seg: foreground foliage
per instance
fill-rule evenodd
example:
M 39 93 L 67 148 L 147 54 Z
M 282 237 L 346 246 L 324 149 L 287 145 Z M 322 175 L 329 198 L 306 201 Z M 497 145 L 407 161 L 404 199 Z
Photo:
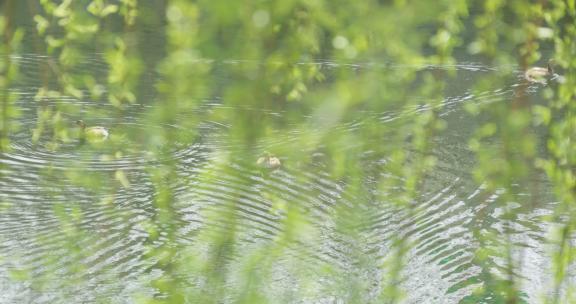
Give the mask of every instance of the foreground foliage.
M 503 96 L 489 103 L 466 104 L 467 113 L 483 123 L 469 126 L 469 145 L 476 161 L 471 172 L 485 193 L 502 193 L 491 208 L 504 210 L 497 229 L 480 213 L 475 215 L 471 228 L 477 249 L 469 260 L 480 273 L 472 279 L 455 283 L 447 293 L 471 287 L 461 302 L 521 303 L 526 301 L 518 268 L 522 268 L 522 249 L 510 236 L 519 217 L 539 203 L 538 187 L 552 187 L 555 203 L 552 214 L 541 219 L 552 227 L 548 237 L 554 283 L 539 292 L 546 303 L 565 303 L 576 301 L 568 270 L 574 259 L 572 236 L 575 228 L 576 150 L 573 143 L 576 133 L 576 10 L 574 1 L 356 1 L 184 1 L 100 0 L 24 1 L 7 0 L 3 3 L 0 29 L 2 35 L 0 71 L 0 151 L 10 151 L 10 134 L 20 129 L 16 99 L 19 75 L 12 56 L 29 52 L 47 55 L 35 99 L 39 107 L 31 136 L 34 142 L 55 152 L 76 139 L 69 117 L 77 117 L 89 121 L 111 115 L 121 121 L 132 104 L 150 104 L 139 113 L 152 127 L 142 131 L 146 136 L 128 131 L 110 138 L 107 156 L 119 159 L 137 149 L 149 158 L 163 160 L 146 168 L 146 179 L 151 181 L 155 209 L 150 216 L 137 225 L 147 234 L 145 259 L 153 278 L 146 282 L 154 292 L 134 295 L 142 303 L 272 303 L 340 299 L 346 303 L 401 303 L 409 291 L 403 285 L 408 254 L 414 247 L 407 229 L 399 229 L 384 241 L 386 250 L 375 258 L 366 237 L 368 224 L 384 207 L 407 219 L 415 215 L 439 160 L 434 153 L 439 135 L 449 126 L 441 114 L 447 103 L 446 88 L 458 80 L 456 51 L 496 67 L 496 72 L 476 79 L 472 90 L 480 92 L 518 82 L 513 66 L 521 70 L 553 56 L 565 77 L 564 83 L 552 82 L 541 88 L 546 103 L 534 103 L 526 81 L 513 88 L 515 97 Z M 246 228 L 242 224 L 241 195 L 232 192 L 219 202 L 220 209 L 199 207 L 203 225 L 187 235 L 191 242 L 181 243 L 182 206 L 203 203 L 177 196 L 174 185 L 212 184 L 223 175 L 236 175 L 232 162 L 254 167 L 257 157 L 269 152 L 282 157 L 287 169 L 300 184 L 310 183 L 309 168 L 324 167 L 329 179 L 344 185 L 324 224 L 318 224 L 303 201 L 291 200 L 279 190 L 264 193 L 270 212 L 279 212 L 279 228 L 271 239 L 245 245 Z M 61 175 L 102 202 L 140 182 L 123 169 L 91 175 L 83 174 L 82 161 L 75 168 L 59 172 L 56 167 L 44 172 L 47 180 Z M 172 151 L 202 142 L 205 122 L 226 126 L 225 139 L 235 147 L 215 149 L 195 176 L 182 176 Z M 311 259 L 326 230 L 339 231 L 351 267 L 342 267 Z M 53 208 L 66 231 L 71 253 L 81 255 L 73 240 L 89 238 L 90 232 L 78 227 L 84 206 Z M 114 105 L 114 113 L 87 111 L 82 107 L 48 102 L 56 98 L 70 98 Z M 265 170 L 254 175 L 236 176 L 247 188 L 278 175 Z M 409 113 L 411 108 L 423 110 L 398 122 L 384 123 L 382 117 L 365 113 Z M 106 69 L 96 74 L 85 68 L 87 58 L 96 54 L 106 63 Z M 290 287 L 274 285 L 279 267 L 293 279 Z M 157 43 L 164 46 L 161 54 L 149 54 L 142 50 Z M 35 31 L 24 33 L 20 20 L 33 20 Z M 263 111 L 226 111 L 211 103 L 216 98 L 218 104 L 237 109 L 259 109 Z M 339 125 L 361 121 L 354 130 L 343 133 Z M 296 129 L 300 133 L 290 141 L 277 141 Z M 15 277 L 32 280 L 23 269 L 15 269 Z M 145 28 L 161 28 L 163 35 L 148 35 Z M 379 269 L 376 281 L 364 278 L 372 269 Z M 47 188 L 70 187 L 69 183 L 55 182 Z M 51 280 L 37 280 L 39 290 Z M 360 63 L 369 68 L 342 68 Z M 152 90 L 157 102 L 145 99 Z M 71 271 L 83 274 L 82 264 Z M 545 174 L 545 185 L 535 185 Z M 174 132 L 174 125 L 187 132 Z M 386 165 L 373 162 L 385 158 Z M 527 200 L 526 189 L 534 189 Z M 325 62 L 337 67 L 327 70 Z M 27 18 L 16 19 L 17 12 Z

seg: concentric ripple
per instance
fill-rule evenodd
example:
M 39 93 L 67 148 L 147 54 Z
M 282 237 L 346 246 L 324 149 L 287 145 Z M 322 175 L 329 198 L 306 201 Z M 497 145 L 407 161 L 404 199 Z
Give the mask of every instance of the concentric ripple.
M 520 81 L 477 92 L 469 90 L 468 85 L 477 76 L 497 72 L 498 68 L 477 64 L 407 66 L 388 63 L 346 63 L 327 61 L 296 63 L 300 65 L 315 65 L 328 73 L 342 69 L 384 71 L 392 69 L 437 70 L 454 70 L 464 76 L 461 85 L 437 100 L 417 95 L 422 104 L 379 112 L 364 110 L 362 118 L 336 123 L 329 132 L 352 137 L 370 122 L 384 125 L 408 123 L 414 118 L 433 110 L 447 121 L 447 130 L 432 142 L 438 165 L 426 177 L 418 196 L 407 207 L 390 202 L 390 193 L 401 190 L 405 178 L 386 171 L 392 159 L 364 150 L 358 164 L 377 172 L 363 183 L 365 194 L 350 195 L 349 180 L 334 177 L 329 167 L 321 162 L 302 165 L 299 161 L 279 154 L 285 166 L 274 172 L 264 172 L 255 167 L 255 159 L 229 159 L 224 163 L 214 157 L 221 151 L 234 155 L 243 148 L 243 143 L 228 136 L 232 124 L 200 118 L 199 134 L 192 135 L 184 126 L 186 121 L 212 111 L 256 113 L 270 117 L 284 117 L 285 112 L 228 105 L 219 96 L 199 102 L 200 106 L 190 113 L 180 113 L 181 124 L 149 124 L 144 116 L 155 108 L 155 100 L 127 106 L 125 111 L 131 115 L 115 116 L 111 105 L 67 98 L 45 98 L 42 104 L 47 107 L 75 109 L 63 115 L 72 136 L 67 140 L 55 139 L 48 131 L 36 142 L 32 141 L 32 130 L 37 124 L 38 103 L 33 102 L 40 75 L 35 67 L 51 60 L 47 57 L 24 54 L 14 59 L 22 66 L 24 86 L 17 89 L 22 116 L 16 123 L 21 126 L 10 136 L 10 150 L 0 154 L 0 272 L 31 279 L 43 293 L 0 274 L 1 301 L 44 303 L 66 303 L 67 299 L 89 303 L 100 296 L 121 304 L 135 294 L 154 293 L 146 283 L 163 271 L 144 256 L 170 237 L 160 228 L 156 237 L 151 231 L 158 216 L 158 184 L 165 182 L 174 195 L 175 246 L 196 246 L 199 232 L 225 233 L 234 228 L 238 249 L 231 258 L 238 262 L 253 246 L 274 243 L 288 230 L 287 218 L 296 213 L 312 235 L 295 240 L 278 261 L 277 281 L 270 288 L 295 288 L 290 273 L 290 261 L 297 260 L 314 271 L 323 267 L 358 278 L 370 288 L 368 299 L 373 300 L 388 272 L 387 263 L 393 258 L 395 241 L 403 238 L 407 244 L 402 286 L 409 291 L 406 303 L 455 303 L 472 294 L 483 279 L 489 265 L 501 267 L 506 261 L 496 258 L 481 265 L 475 258 L 479 247 L 501 249 L 499 241 L 478 235 L 478 231 L 502 234 L 507 230 L 516 243 L 526 248 L 523 271 L 528 298 L 537 299 L 538 295 L 528 289 L 537 285 L 547 255 L 539 247 L 548 228 L 538 218 L 551 214 L 546 203 L 524 206 L 500 204 L 504 193 L 489 191 L 469 174 L 475 164 L 473 153 L 467 147 L 470 131 L 457 122 L 469 118 L 462 109 L 466 105 L 480 105 L 510 100 L 518 90 L 525 87 Z M 285 131 L 259 142 L 254 151 L 273 150 L 292 145 L 323 160 L 329 157 L 316 150 L 323 143 L 301 140 L 306 136 L 320 138 L 327 130 L 289 124 Z M 74 120 L 81 119 L 111 128 L 111 139 L 104 144 L 81 143 L 74 135 Z M 176 170 L 174 178 L 152 182 L 154 169 L 161 171 L 164 165 Z M 86 69 L 102 74 L 107 65 L 95 58 L 86 62 Z M 229 60 L 217 63 L 224 74 L 228 65 L 263 64 L 247 60 Z M 104 181 L 92 188 L 83 186 L 81 178 L 93 175 Z M 518 219 L 513 223 L 507 222 L 504 205 L 517 211 Z M 539 202 L 549 202 L 544 180 L 534 182 L 541 187 Z M 339 153 L 357 152 L 358 142 L 341 145 Z M 541 87 L 529 85 L 527 94 L 537 93 Z M 117 172 L 122 172 L 129 183 L 118 182 Z M 374 144 L 386 143 L 383 138 L 373 138 Z M 81 172 L 75 176 L 65 175 L 68 171 Z M 163 140 L 165 134 L 171 134 L 172 141 Z M 395 186 L 391 189 L 381 186 L 387 182 Z M 518 192 L 533 198 L 534 193 Z

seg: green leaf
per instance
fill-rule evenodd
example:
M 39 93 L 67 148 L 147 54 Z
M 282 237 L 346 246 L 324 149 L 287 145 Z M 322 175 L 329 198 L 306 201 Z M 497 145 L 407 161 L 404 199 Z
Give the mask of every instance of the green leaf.
M 40 35 L 42 36 L 50 25 L 49 21 L 47 19 L 40 15 L 36 15 L 34 16 L 34 20 L 36 23 L 36 27 L 39 34 Z

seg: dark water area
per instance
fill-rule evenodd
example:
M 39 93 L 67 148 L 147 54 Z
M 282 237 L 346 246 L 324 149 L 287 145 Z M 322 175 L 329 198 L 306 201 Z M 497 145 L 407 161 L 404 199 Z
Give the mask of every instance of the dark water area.
M 291 63 L 321 69 L 328 79 L 342 79 L 339 75 L 412 73 L 449 72 L 441 99 L 414 92 L 407 95 L 421 103 L 380 111 L 359 107 L 358 113 L 334 121 L 319 111 L 306 112 L 296 105 L 262 108 L 228 103 L 217 89 L 198 102 L 199 106 L 188 112 L 179 112 L 174 120 L 161 123 L 150 119 L 150 114 L 166 102 L 153 86 L 161 77 L 153 66 L 165 55 L 164 28 L 141 27 L 135 35 L 151 43 L 140 43 L 142 57 L 147 59 L 135 102 L 119 109 L 109 103 L 66 96 L 46 96 L 40 101 L 35 98 L 43 83 L 42 69 L 59 68 L 58 57 L 35 53 L 32 34 L 23 43 L 25 52 L 11 58 L 21 69 L 17 83 L 9 90 L 17 95 L 15 106 L 21 115 L 10 123 L 16 126 L 10 134 L 10 149 L 0 153 L 0 303 L 100 303 L 133 303 L 135 297 L 157 293 L 148 283 L 164 274 L 147 254 L 163 242 L 175 240 L 178 246 L 192 246 L 205 226 L 217 231 L 236 225 L 236 250 L 231 259 L 242 261 L 244 253 L 275 240 L 283 229 L 288 205 L 294 205 L 314 232 L 309 239 L 298 240 L 305 245 L 286 249 L 273 267 L 268 293 L 288 294 L 302 283 L 290 272 L 295 259 L 316 269 L 328 264 L 363 283 L 375 299 L 386 273 L 382 267 L 394 253 L 394 239 L 406 239 L 408 244 L 400 286 L 406 292 L 402 303 L 492 303 L 489 297 L 476 301 L 473 294 L 479 287 L 499 283 L 490 272 L 505 271 L 506 260 L 490 256 L 491 270 L 477 260 L 478 250 L 499 251 L 509 242 L 514 245 L 519 289 L 528 303 L 538 303 L 553 281 L 547 238 L 555 224 L 541 220 L 551 216 L 557 203 L 548 180 L 542 173 L 531 177 L 530 183 L 514 185 L 521 202 L 495 203 L 505 199 L 503 191 L 491 191 L 474 177 L 476 154 L 468 147 L 475 130 L 490 117 L 470 115 L 470 108 L 511 103 L 520 91 L 534 104 L 542 103 L 543 84 L 525 85 L 521 66 L 495 66 L 469 59 L 464 50 L 454 56 L 462 60 L 454 64 L 398 64 L 377 58 L 367 62 L 309 61 Z M 387 201 L 407 177 L 391 174 L 387 168 L 394 165 L 394 158 L 377 153 L 368 147 L 387 144 L 387 137 L 355 137 L 365 128 L 404 128 L 433 110 L 446 124 L 445 129 L 433 137 L 431 154 L 438 160 L 433 170 L 425 175 L 417 198 L 408 209 Z M 282 131 L 255 144 L 255 150 L 282 151 L 285 146 L 313 155 L 314 163 L 305 163 L 295 154 L 278 155 L 284 165 L 279 170 L 263 173 L 254 166 L 259 154 L 247 159 L 243 153 L 247 144 L 233 135 L 237 126 L 219 118 L 235 115 L 258 118 L 282 124 Z M 337 142 L 339 154 L 357 153 L 363 168 L 370 168 L 371 175 L 364 177 L 364 197 L 349 196 L 346 179 L 332 176 L 330 157 L 314 144 L 302 145 L 302 137 L 320 138 L 327 132 L 325 126 L 340 137 L 360 139 Z M 174 235 L 162 235 L 152 241 L 150 223 L 161 213 L 154 201 L 159 192 L 150 169 L 171 165 L 177 178 L 169 184 L 179 225 Z M 245 81 L 245 77 L 267 63 L 243 58 L 209 59 L 213 68 L 207 76 L 224 87 Z M 330 273 L 303 270 L 310 283 L 306 288 L 312 296 L 300 300 L 304 303 L 346 303 L 344 294 L 320 292 L 328 286 L 342 284 L 347 278 L 332 279 Z M 70 110 L 62 115 L 71 140 L 54 143 L 48 130 L 33 140 L 41 106 Z M 106 144 L 84 144 L 76 139 L 74 121 L 89 116 L 91 124 L 108 126 L 112 134 Z M 357 207 L 356 201 L 369 201 L 364 220 L 353 237 L 338 230 L 333 215 Z M 103 78 L 109 67 L 98 50 L 84 53 L 78 70 Z M 507 81 L 477 89 L 479 79 L 504 77 Z M 222 216 L 230 200 L 236 202 L 234 219 Z M 312 128 L 292 118 L 304 112 L 303 120 L 315 121 Z M 231 155 L 230 161 L 218 162 L 223 154 Z M 386 188 L 377 181 L 387 179 Z M 510 239 L 491 238 L 496 234 Z M 192 121 L 198 129 L 189 129 Z

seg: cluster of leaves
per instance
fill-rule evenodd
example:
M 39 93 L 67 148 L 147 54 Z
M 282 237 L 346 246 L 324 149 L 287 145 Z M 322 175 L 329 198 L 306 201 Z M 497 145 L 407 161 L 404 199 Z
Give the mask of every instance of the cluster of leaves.
M 506 283 L 506 288 L 493 289 L 483 285 L 470 300 L 494 298 L 516 303 L 521 301 L 521 279 L 518 275 L 522 260 L 522 249 L 514 244 L 511 237 L 513 224 L 524 211 L 543 207 L 540 200 L 543 196 L 539 191 L 543 185 L 538 185 L 539 176 L 545 173 L 556 191 L 556 197 L 559 202 L 555 215 L 544 219 L 560 230 L 551 234 L 550 239 L 557 245 L 554 270 L 556 282 L 554 290 L 547 291 L 554 296 L 548 299 L 551 303 L 573 301 L 570 291 L 564 293 L 560 291 L 567 277 L 564 269 L 574 260 L 565 244 L 570 237 L 574 221 L 572 209 L 576 182 L 573 171 L 575 146 L 571 142 L 575 138 L 573 108 L 575 98 L 573 84 L 575 50 L 573 39 L 575 33 L 573 23 L 565 21 L 574 19 L 574 5 L 563 1 L 525 3 L 521 1 L 485 1 L 482 12 L 473 20 L 478 30 L 477 39 L 468 46 L 471 52 L 481 54 L 499 63 L 511 62 L 511 56 L 516 56 L 519 66 L 526 68 L 538 59 L 556 59 L 560 69 L 567 77 L 557 82 L 550 80 L 547 87 L 543 89 L 547 104 L 536 104 L 527 93 L 529 83 L 515 88 L 513 100 L 504 99 L 497 104 L 479 108 L 468 107 L 472 115 L 484 115 L 491 119 L 479 127 L 469 144 L 478 160 L 474 175 L 490 192 L 501 191 L 502 195 L 493 207 L 505 209 L 502 219 L 505 223 L 504 230 L 475 230 L 476 237 L 481 245 L 475 259 L 485 274 Z M 508 261 L 502 274 L 495 272 L 497 257 Z M 479 88 L 500 81 L 504 79 L 490 79 L 480 83 Z M 530 195 L 528 201 L 524 195 L 527 190 Z M 567 215 L 567 223 L 559 219 Z M 520 203 L 521 207 L 512 207 L 514 203 Z M 502 48 L 510 52 L 501 52 Z M 565 285 L 570 290 L 574 287 Z M 544 132 L 547 136 L 539 136 Z M 503 234 L 506 241 L 502 242 Z
M 55 56 L 56 62 L 50 57 L 43 75 L 44 81 L 36 96 L 36 100 L 43 105 L 34 132 L 34 138 L 36 142 L 48 129 L 53 135 L 52 147 L 57 149 L 59 141 L 70 141 L 68 116 L 82 116 L 80 107 L 64 109 L 44 104 L 45 100 L 65 97 L 83 100 L 88 98 L 98 103 L 104 95 L 114 107 L 121 108 L 124 103 L 134 103 L 136 99 L 135 91 L 142 69 L 140 61 L 132 48 L 134 43 L 130 43 L 129 35 L 106 30 L 107 22 L 114 22 L 116 16 L 122 16 L 127 28 L 134 26 L 136 1 L 122 1 L 118 4 L 109 4 L 104 1 L 40 1 L 39 13 L 34 16 L 38 35 L 43 41 L 47 56 Z M 101 49 L 104 60 L 109 66 L 105 80 L 102 75 L 95 75 L 90 71 L 85 69 L 87 54 Z M 56 78 L 56 83 L 48 81 Z
M 18 109 L 14 104 L 17 98 L 16 94 L 11 91 L 11 86 L 17 76 L 18 70 L 17 65 L 12 62 L 11 54 L 17 53 L 21 39 L 23 34 L 21 30 L 15 30 L 10 15 L 12 12 L 12 7 L 7 5 L 5 8 L 5 14 L 0 16 L 0 56 L 2 56 L 0 59 L 0 152 L 8 150 L 9 146 L 9 134 L 16 127 L 10 124 L 18 117 Z

